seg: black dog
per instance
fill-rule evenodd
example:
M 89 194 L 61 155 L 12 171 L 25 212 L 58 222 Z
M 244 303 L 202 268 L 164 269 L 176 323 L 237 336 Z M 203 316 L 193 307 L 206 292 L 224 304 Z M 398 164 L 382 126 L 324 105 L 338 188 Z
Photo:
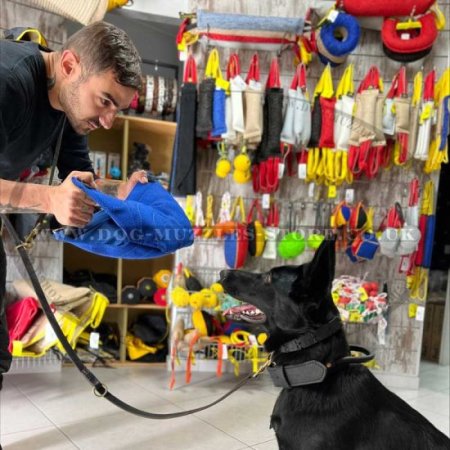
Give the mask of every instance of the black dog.
M 287 266 L 275 268 L 266 273 L 260 274 L 232 270 L 221 272 L 221 282 L 228 293 L 241 300 L 255 306 L 258 310 L 238 309 L 236 314 L 251 316 L 251 322 L 263 321 L 269 334 L 265 349 L 273 353 L 271 374 L 277 385 L 289 386 L 282 390 L 276 402 L 271 419 L 271 426 L 275 431 L 279 447 L 283 450 L 352 450 L 403 450 L 450 449 L 450 440 L 426 419 L 397 396 L 385 388 L 366 367 L 360 364 L 351 364 L 350 349 L 340 322 L 339 313 L 331 298 L 331 284 L 334 277 L 335 257 L 335 242 L 331 240 L 323 243 L 316 253 L 312 262 L 297 267 Z M 291 384 L 301 384 L 295 388 Z

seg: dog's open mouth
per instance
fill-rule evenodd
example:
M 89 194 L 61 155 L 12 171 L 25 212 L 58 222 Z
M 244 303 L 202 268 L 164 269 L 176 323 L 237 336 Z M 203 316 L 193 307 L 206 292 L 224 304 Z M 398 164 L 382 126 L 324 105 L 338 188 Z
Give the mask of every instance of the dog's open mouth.
M 223 312 L 223 314 L 227 319 L 239 321 L 243 321 L 256 324 L 263 323 L 266 321 L 266 317 L 264 313 L 260 310 L 254 306 L 250 304 L 243 304 L 245 305 L 236 306 L 228 309 Z

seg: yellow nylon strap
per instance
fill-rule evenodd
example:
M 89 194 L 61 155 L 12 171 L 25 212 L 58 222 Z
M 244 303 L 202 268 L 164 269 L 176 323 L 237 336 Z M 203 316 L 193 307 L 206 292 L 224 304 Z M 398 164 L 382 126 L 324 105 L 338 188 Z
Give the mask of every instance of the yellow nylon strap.
M 327 148 L 323 148 L 322 151 L 324 159 L 324 163 L 325 177 L 327 182 L 333 184 L 337 183 L 336 182 L 335 171 L 335 164 L 336 160 L 335 155 L 336 153 L 334 149 Z
M 211 226 L 213 223 L 213 200 L 214 198 L 212 194 L 211 194 L 207 196 L 207 209 L 205 221 L 206 222 L 206 226 Z
M 233 203 L 230 216 L 232 220 L 235 220 L 235 216 L 237 208 L 239 208 L 239 211 L 241 222 L 245 222 L 246 220 L 244 205 L 244 204 L 243 200 L 241 196 L 238 196 Z
M 374 208 L 372 207 L 366 208 L 367 220 L 365 227 L 365 231 L 369 232 L 369 233 L 373 232 L 373 226 L 374 212 Z
M 183 35 L 182 41 L 184 41 L 184 45 L 187 47 L 192 45 L 196 43 L 197 42 L 199 38 L 199 34 L 186 31 Z
M 434 108 L 430 101 L 430 103 L 425 105 L 419 119 L 419 123 L 422 125 L 426 120 L 430 120 L 433 114 L 433 110 Z
M 194 226 L 195 218 L 195 196 L 193 195 L 187 195 L 186 200 L 185 213 L 189 220 L 192 226 L 193 224 Z
M 211 50 L 208 58 L 206 67 L 205 72 L 205 77 L 210 78 L 214 78 L 216 82 L 216 87 L 220 88 L 226 91 L 229 89 L 229 82 L 224 79 L 220 67 L 220 60 L 218 50 L 215 48 Z
M 335 179 L 337 184 L 340 185 L 345 181 L 348 181 L 348 163 L 347 159 L 348 155 L 346 151 L 339 150 L 335 153 L 334 174 Z
M 425 301 L 427 297 L 428 283 L 428 269 L 420 267 L 415 267 L 413 274 L 407 277 L 407 286 L 410 292 L 410 298 L 421 301 Z
M 437 140 L 435 139 L 430 144 L 428 157 L 423 169 L 425 174 L 430 174 L 431 172 L 439 170 L 442 164 L 448 162 L 448 147 L 441 151 L 439 149 Z
M 442 102 L 445 98 L 446 97 L 450 95 L 450 68 L 447 68 L 437 82 L 435 88 L 435 102 L 438 103 Z
M 353 64 L 349 64 L 345 70 L 339 83 L 336 93 L 336 98 L 338 99 L 344 95 L 354 95 L 353 68 L 354 68 Z
M 240 372 L 240 367 L 239 363 L 235 357 L 234 356 L 235 349 L 231 348 L 232 349 L 228 349 L 228 360 L 233 364 L 234 370 L 234 374 L 236 377 L 239 376 Z
M 314 98 L 319 95 L 325 98 L 330 99 L 333 97 L 334 93 L 332 77 L 331 72 L 331 66 L 328 64 L 323 71 L 318 83 L 317 84 L 314 93 Z
M 439 7 L 437 1 L 431 6 L 430 11 L 434 14 L 437 28 L 440 31 L 444 29 L 445 29 L 446 23 L 446 18 L 444 14 L 440 8 Z
M 319 149 L 319 162 L 316 171 L 316 179 L 318 184 L 322 184 L 325 180 L 326 159 L 326 153 L 323 149 Z
M 407 161 L 402 162 L 400 161 L 401 147 L 399 142 L 397 141 L 396 140 L 394 144 L 393 161 L 396 166 L 405 166 L 407 162 Z
M 312 53 L 307 50 L 304 44 L 302 39 L 299 39 L 300 56 L 302 64 L 308 65 L 312 60 Z
M 208 58 L 205 70 L 205 77 L 212 78 L 216 78 L 217 70 L 217 66 L 218 52 L 216 48 L 215 48 L 210 51 Z
M 425 184 L 423 191 L 423 193 L 420 213 L 426 215 L 432 215 L 433 213 L 434 197 L 434 184 L 432 180 L 428 180 Z
M 97 328 L 100 324 L 102 320 L 107 307 L 109 304 L 109 300 L 102 294 L 96 291 L 93 295 L 92 304 L 88 311 L 89 315 L 89 323 L 92 328 Z
M 108 11 L 110 11 L 116 8 L 119 8 L 125 6 L 128 2 L 128 0 L 108 0 L 107 12 Z
M 319 148 L 315 147 L 308 150 L 307 171 L 307 182 L 310 182 L 315 180 L 317 174 L 317 170 L 320 160 L 320 152 Z
M 319 22 L 317 25 L 317 28 L 321 27 L 328 19 L 331 13 L 335 10 L 336 10 L 336 6 L 335 5 L 331 7 L 324 16 Z
M 347 168 L 347 173 L 346 180 L 347 184 L 351 185 L 352 184 L 354 180 L 354 176 L 352 172 L 350 170 L 349 171 L 347 166 Z M 347 160 L 347 155 L 348 154 L 344 153 L 344 156 Z
M 446 144 L 444 150 L 439 150 L 441 143 L 441 138 L 437 130 L 430 145 L 428 157 L 424 167 L 424 172 L 428 174 L 434 171 L 439 170 L 442 164 L 448 162 L 448 147 Z M 450 96 L 450 68 L 447 68 L 442 75 L 436 84 L 435 89 L 435 96 L 434 100 L 436 109 L 443 107 L 443 103 L 446 97 Z M 424 111 L 424 121 L 432 110 L 431 105 L 430 108 Z
M 423 78 L 423 73 L 424 72 L 420 71 L 415 75 L 414 79 L 413 90 L 411 102 L 412 106 L 415 107 L 419 105 L 422 96 Z
M 213 206 L 213 202 L 214 198 L 212 194 L 207 195 L 207 207 L 205 221 L 205 226 L 203 230 L 203 237 L 206 238 L 210 238 L 213 236 L 214 230 Z

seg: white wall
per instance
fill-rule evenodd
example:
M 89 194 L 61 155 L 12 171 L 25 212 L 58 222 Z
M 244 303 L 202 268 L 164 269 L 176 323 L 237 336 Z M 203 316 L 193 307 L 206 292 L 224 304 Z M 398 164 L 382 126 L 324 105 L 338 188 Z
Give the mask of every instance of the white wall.
M 179 18 L 178 14 L 180 11 L 184 12 L 188 12 L 188 0 L 151 0 L 153 1 L 145 0 L 134 0 L 133 6 L 125 8 L 132 11 L 141 12 L 162 16 L 174 17 Z

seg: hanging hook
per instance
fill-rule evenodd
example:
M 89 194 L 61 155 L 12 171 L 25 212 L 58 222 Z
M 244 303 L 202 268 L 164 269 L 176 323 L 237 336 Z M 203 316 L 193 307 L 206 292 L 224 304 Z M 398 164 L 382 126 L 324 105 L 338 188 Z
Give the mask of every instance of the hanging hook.
M 288 32 L 286 31 L 283 35 L 282 40 L 283 42 L 281 43 L 279 48 L 276 53 L 278 58 L 280 58 L 282 53 L 286 50 L 290 48 L 292 44 L 288 42 L 287 43 Z
M 194 19 L 196 18 L 196 14 L 195 12 L 189 13 L 185 13 L 180 11 L 179 14 L 180 19 Z

